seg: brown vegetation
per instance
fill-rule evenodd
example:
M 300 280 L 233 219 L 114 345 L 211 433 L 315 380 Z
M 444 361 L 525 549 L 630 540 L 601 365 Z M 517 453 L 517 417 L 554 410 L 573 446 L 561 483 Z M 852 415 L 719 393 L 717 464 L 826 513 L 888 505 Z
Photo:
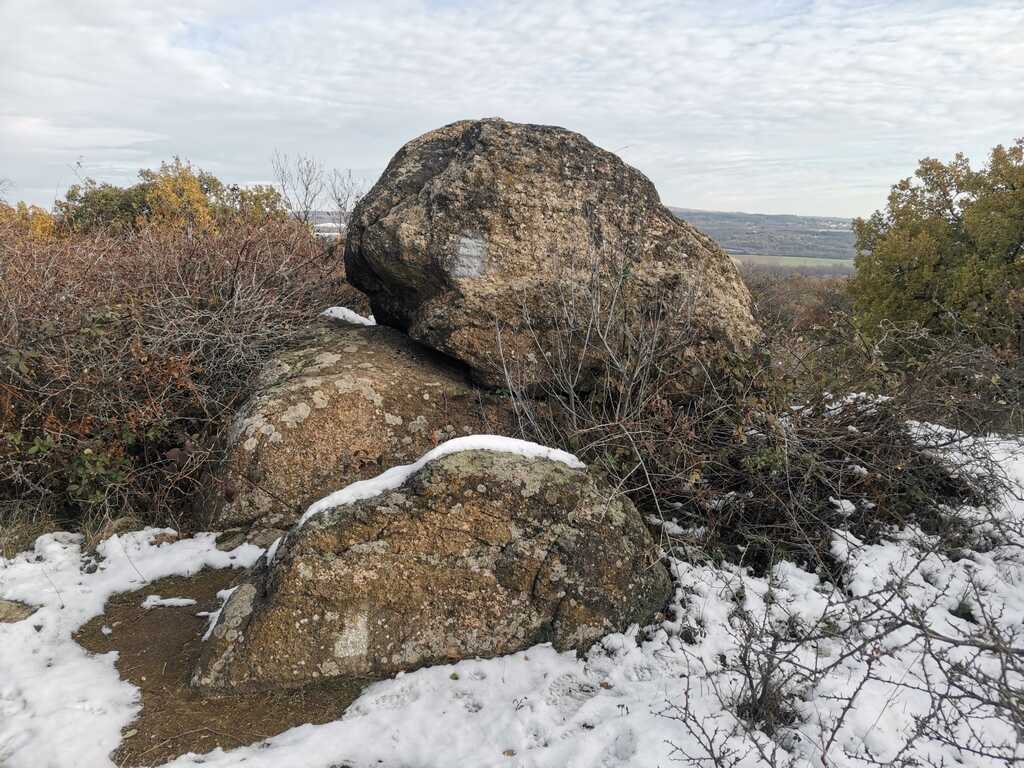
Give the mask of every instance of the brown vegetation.
M 217 451 L 224 423 L 251 388 L 257 372 L 269 355 L 304 330 L 322 309 L 356 293 L 346 287 L 339 259 L 330 257 L 308 228 L 284 215 L 232 215 L 194 227 L 195 216 L 136 222 L 132 228 L 77 230 L 54 226 L 46 214 L 7 208 L 0 223 L 0 529 L 27 520 L 87 521 L 96 528 L 127 515 L 139 521 L 186 525 L 197 484 Z
M 992 345 L 966 327 L 940 334 L 911 321 L 873 323 L 855 313 L 848 278 L 827 278 L 762 270 L 746 270 L 744 276 L 754 300 L 755 313 L 766 332 L 766 342 L 773 364 L 797 403 L 812 398 L 821 392 L 900 396 L 908 418 L 939 423 L 975 434 L 1024 431 L 1024 361 L 1014 348 Z M 1012 337 L 1013 327 L 1005 328 Z
M 724 558 L 763 570 L 781 558 L 833 571 L 829 549 L 833 529 L 842 528 L 871 541 L 891 526 L 914 524 L 962 543 L 969 532 L 951 510 L 961 504 L 993 500 L 1008 484 L 988 448 L 944 428 L 917 429 L 913 421 L 926 419 L 956 426 L 984 426 L 985 407 L 975 408 L 975 382 L 951 378 L 952 364 L 974 365 L 989 353 L 964 341 L 934 345 L 911 330 L 888 334 L 889 345 L 864 343 L 833 282 L 809 281 L 814 291 L 800 289 L 808 281 L 770 282 L 753 293 L 779 315 L 763 314 L 767 346 L 777 356 L 692 359 L 679 351 L 694 348 L 690 320 L 693 298 L 684 288 L 650 303 L 643 312 L 627 312 L 616 296 L 629 274 L 597 274 L 587 286 L 567 282 L 554 343 L 538 343 L 537 356 L 549 369 L 538 400 L 529 396 L 511 363 L 507 374 L 523 433 L 534 440 L 572 450 L 585 461 L 602 467 L 644 512 L 692 531 L 690 557 Z M 978 471 L 970 479 L 940 458 L 953 450 Z M 581 378 L 581 371 L 603 371 L 592 383 Z
M 697 654 L 681 695 L 670 696 L 661 715 L 679 721 L 688 739 L 672 745 L 671 758 L 690 765 L 736 768 L 750 759 L 770 768 L 793 768 L 806 762 L 795 746 L 807 697 L 833 675 L 853 676 L 837 717 L 821 726 L 821 755 L 841 752 L 860 765 L 919 766 L 914 744 L 927 737 L 994 764 L 1018 764 L 1016 743 L 997 734 L 1020 734 L 1024 719 L 1016 684 L 1024 670 L 1024 650 L 996 610 L 985 609 L 981 581 L 971 583 L 972 594 L 955 595 L 949 585 L 923 605 L 911 583 L 928 577 L 926 564 L 932 556 L 958 560 L 1020 542 L 1020 521 L 999 515 L 1001 500 L 1018 490 L 990 443 L 944 427 L 918 424 L 924 420 L 982 431 L 1020 426 L 1021 363 L 963 332 L 938 339 L 917 325 L 888 323 L 868 334 L 848 311 L 843 281 L 762 274 L 750 286 L 772 359 L 704 360 L 681 366 L 678 349 L 688 347 L 690 295 L 668 294 L 641 313 L 629 315 L 614 301 L 619 276 L 608 275 L 564 296 L 556 343 L 536 350 L 550 370 L 539 400 L 527 397 L 510 364 L 509 381 L 524 434 L 566 448 L 605 471 L 662 529 L 665 552 L 687 562 L 729 563 L 719 572 L 735 574 L 735 609 L 727 626 L 736 650 L 712 660 Z M 892 760 L 881 761 L 866 744 L 839 742 L 850 715 L 865 705 L 871 682 L 883 679 L 878 671 L 910 644 L 920 645 L 924 679 L 908 674 L 894 689 L 927 696 L 929 705 Z M 833 543 L 839 530 L 871 543 L 899 535 L 912 554 L 907 575 L 891 574 L 878 590 L 856 593 Z M 772 600 L 787 561 L 795 561 L 830 585 L 827 608 L 813 623 Z M 748 609 L 741 581 L 750 572 L 762 574 L 769 584 L 764 615 Z M 926 612 L 958 596 L 965 625 L 937 630 Z M 732 719 L 710 719 L 690 707 L 691 691 L 711 692 Z M 580 374 L 599 355 L 603 374 L 582 390 Z M 997 724 L 993 733 L 974 727 L 982 720 Z M 819 643 L 830 651 L 813 658 Z M 998 450 L 1012 450 L 1007 438 Z

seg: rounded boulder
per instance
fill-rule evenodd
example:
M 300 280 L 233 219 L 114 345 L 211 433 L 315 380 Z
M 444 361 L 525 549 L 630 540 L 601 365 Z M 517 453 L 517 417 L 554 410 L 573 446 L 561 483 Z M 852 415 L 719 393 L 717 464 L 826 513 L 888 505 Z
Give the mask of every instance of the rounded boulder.
M 427 665 L 512 653 L 546 641 L 561 649 L 585 649 L 602 636 L 648 620 L 667 604 L 672 584 L 655 543 L 632 503 L 600 482 L 585 468 L 549 458 L 492 450 L 462 450 L 428 461 L 397 484 L 373 496 L 324 509 L 298 525 L 261 560 L 228 599 L 204 649 L 192 683 L 201 690 L 218 692 L 300 686 L 333 678 L 378 678 Z
M 486 119 L 458 122 L 419 136 L 400 149 L 370 192 L 356 205 L 349 226 L 344 260 L 349 281 L 367 295 L 378 322 L 401 329 L 419 342 L 467 363 L 478 381 L 493 386 L 505 385 L 507 367 L 513 364 L 525 384 L 542 380 L 546 374 L 538 345 L 565 314 L 566 281 L 585 281 L 599 273 L 612 285 L 622 277 L 622 299 L 640 309 L 663 297 L 692 304 L 693 346 L 713 345 L 730 353 L 748 351 L 760 334 L 751 314 L 750 296 L 731 258 L 711 239 L 666 209 L 649 178 L 578 134 L 562 128 Z

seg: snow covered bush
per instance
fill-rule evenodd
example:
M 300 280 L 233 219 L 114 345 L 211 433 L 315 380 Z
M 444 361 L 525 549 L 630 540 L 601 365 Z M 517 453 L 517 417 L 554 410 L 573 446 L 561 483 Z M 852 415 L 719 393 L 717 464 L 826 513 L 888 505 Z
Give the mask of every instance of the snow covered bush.
M 1019 545 L 1024 542 L 1020 503 L 989 513 L 963 510 L 983 525 L 999 520 L 1007 542 L 988 553 L 954 559 L 943 553 L 942 540 L 908 529 L 872 546 L 843 531 L 835 534 L 832 553 L 843 567 L 834 583 L 782 561 L 761 578 L 738 566 L 677 565 L 682 595 L 675 624 L 688 629 L 689 673 L 681 690 L 668 696 L 660 715 L 680 724 L 679 736 L 670 740 L 673 758 L 694 766 L 866 766 L 1017 765 L 1023 762 L 1021 694 L 1024 689 L 1024 633 L 1021 629 L 1021 604 L 1015 595 L 1020 577 Z

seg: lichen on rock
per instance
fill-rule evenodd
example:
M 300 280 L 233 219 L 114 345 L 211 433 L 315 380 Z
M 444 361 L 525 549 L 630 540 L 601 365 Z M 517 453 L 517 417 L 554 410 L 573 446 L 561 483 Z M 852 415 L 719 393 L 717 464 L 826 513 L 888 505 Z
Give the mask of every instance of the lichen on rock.
M 504 401 L 469 386 L 465 369 L 387 327 L 367 327 L 326 320 L 300 344 L 277 355 L 265 369 L 257 394 L 242 407 L 228 436 L 226 456 L 217 475 L 209 485 L 206 502 L 212 528 L 250 527 L 255 530 L 288 528 L 310 503 L 339 487 L 414 459 L 441 441 L 463 434 L 480 432 L 505 433 L 510 430 L 511 410 Z
M 563 284 L 588 280 L 594 270 L 629 274 L 622 300 L 640 308 L 659 296 L 687 295 L 693 299 L 694 347 L 745 353 L 760 334 L 751 314 L 750 296 L 729 256 L 711 239 L 663 207 L 653 184 L 643 174 L 575 132 L 551 126 L 517 124 L 497 118 L 453 123 L 415 138 L 400 149 L 375 185 L 355 208 L 349 227 L 345 253 L 347 280 L 368 295 L 376 321 L 402 330 L 423 344 L 467 363 L 478 382 L 502 387 L 507 362 L 514 362 L 527 383 L 541 379 L 547 373 L 537 351 L 537 338 L 558 322 Z
M 649 619 L 667 603 L 672 585 L 655 544 L 632 503 L 603 485 L 590 471 L 558 461 L 486 450 L 464 450 L 428 462 L 399 487 L 373 497 L 323 510 L 289 532 L 270 561 L 264 557 L 226 604 L 192 681 L 200 690 L 221 691 L 300 686 L 331 677 L 376 678 L 430 664 L 510 653 L 549 640 L 559 649 L 585 648 L 603 635 Z

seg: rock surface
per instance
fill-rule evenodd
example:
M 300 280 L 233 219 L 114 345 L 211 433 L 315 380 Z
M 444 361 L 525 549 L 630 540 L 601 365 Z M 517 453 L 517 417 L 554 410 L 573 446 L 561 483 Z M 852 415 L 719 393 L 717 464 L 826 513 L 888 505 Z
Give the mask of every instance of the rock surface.
M 13 623 L 21 621 L 33 615 L 37 609 L 35 606 L 28 605 L 19 601 L 0 599 L 0 623 Z
M 220 530 L 237 527 L 250 531 L 249 539 L 266 544 L 290 526 L 310 503 L 353 481 L 373 477 L 389 467 L 410 462 L 440 442 L 460 434 L 474 433 L 507 434 L 511 407 L 468 386 L 466 370 L 388 327 L 364 327 L 326 319 L 304 344 L 278 355 L 265 371 L 258 394 L 241 410 L 229 435 L 226 458 L 209 492 L 210 525 Z
M 534 331 L 546 332 L 560 310 L 556 284 L 567 279 L 583 279 L 595 264 L 606 270 L 620 258 L 629 262 L 629 301 L 639 304 L 667 291 L 687 291 L 695 306 L 695 322 L 701 336 L 735 349 L 748 349 L 759 334 L 750 312 L 750 297 L 731 259 L 709 238 L 664 208 L 653 185 L 644 175 L 580 135 L 563 129 L 489 119 L 454 123 L 412 140 L 396 154 L 380 179 L 355 208 L 349 227 L 345 258 L 348 280 L 367 294 L 377 321 L 400 329 L 426 345 L 468 363 L 479 381 L 492 385 L 504 384 L 503 362 L 496 343 L 496 326 L 502 327 L 502 353 L 527 369 L 526 380 L 545 375 L 535 360 L 535 341 L 522 321 L 527 311 Z
M 603 635 L 648 619 L 664 606 L 671 594 L 671 581 L 651 537 L 632 504 L 599 485 L 588 471 L 551 460 L 483 450 L 465 450 L 432 460 L 393 491 L 323 511 L 296 528 L 256 566 L 226 602 L 193 677 L 193 685 L 209 692 L 298 686 L 333 677 L 375 678 L 430 664 L 511 653 L 548 640 L 558 649 L 584 648 Z

